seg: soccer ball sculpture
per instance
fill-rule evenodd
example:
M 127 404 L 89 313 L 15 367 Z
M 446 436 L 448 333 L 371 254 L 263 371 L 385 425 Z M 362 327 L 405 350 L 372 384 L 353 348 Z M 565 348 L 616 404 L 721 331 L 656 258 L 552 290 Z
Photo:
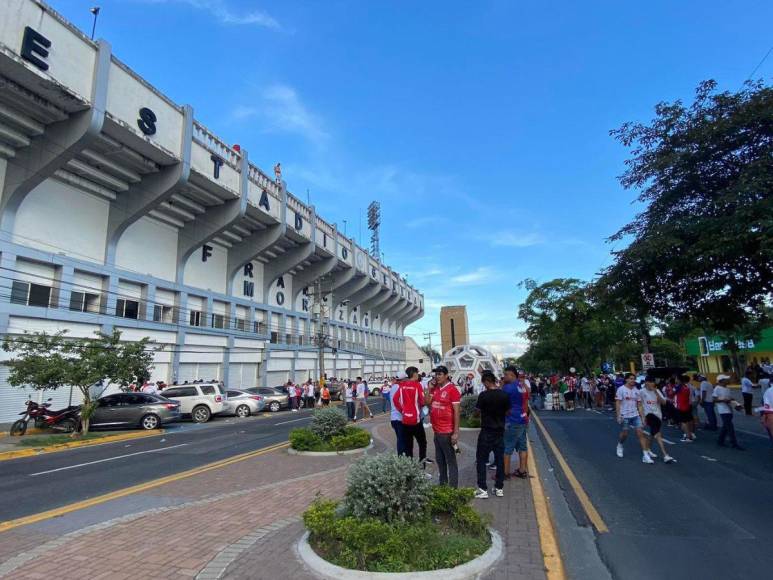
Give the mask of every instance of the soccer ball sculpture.
M 448 368 L 451 380 L 463 390 L 466 385 L 473 384 L 476 393 L 482 389 L 481 374 L 486 371 L 490 371 L 499 377 L 502 372 L 500 365 L 491 353 L 482 347 L 473 345 L 459 345 L 445 353 L 442 364 Z

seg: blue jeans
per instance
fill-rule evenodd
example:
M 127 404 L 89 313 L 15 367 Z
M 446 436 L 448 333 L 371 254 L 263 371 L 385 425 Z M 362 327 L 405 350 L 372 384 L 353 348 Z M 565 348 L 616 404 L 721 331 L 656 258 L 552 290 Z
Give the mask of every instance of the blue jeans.
M 383 398 L 382 396 L 382 412 L 385 413 L 389 410 L 390 410 L 391 405 L 390 404 L 390 400 L 388 396 L 384 396 Z
M 526 433 L 527 433 L 528 424 L 523 424 L 509 423 L 511 424 L 506 424 L 504 436 L 504 452 L 505 456 L 512 455 L 513 451 L 521 452 L 525 452 L 528 450 Z
M 708 428 L 710 430 L 717 430 L 717 419 L 713 402 L 703 402 L 701 404 L 706 415 Z
M 355 403 L 352 401 L 347 401 L 346 403 L 347 411 L 347 415 L 350 420 L 356 419 L 355 418 Z
M 734 447 L 738 446 L 736 435 L 733 422 L 733 413 L 727 414 L 720 414 L 722 425 L 719 435 L 718 443 L 723 446 L 727 437 L 729 437 L 731 443 Z
M 396 435 L 396 444 L 397 454 L 400 455 L 405 453 L 405 448 L 403 428 L 403 424 L 401 420 L 392 420 L 391 425 Z

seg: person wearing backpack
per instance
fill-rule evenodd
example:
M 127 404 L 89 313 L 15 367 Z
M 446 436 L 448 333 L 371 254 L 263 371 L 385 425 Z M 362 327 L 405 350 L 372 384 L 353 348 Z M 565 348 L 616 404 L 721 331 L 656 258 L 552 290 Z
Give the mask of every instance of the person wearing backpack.
M 421 418 L 421 410 L 425 403 L 425 392 L 419 380 L 419 370 L 411 365 L 405 372 L 407 379 L 400 381 L 392 401 L 393 408 L 401 414 L 403 441 L 402 453 L 413 459 L 413 440 L 418 442 L 419 462 L 425 462 L 426 458 L 427 444 L 426 436 Z

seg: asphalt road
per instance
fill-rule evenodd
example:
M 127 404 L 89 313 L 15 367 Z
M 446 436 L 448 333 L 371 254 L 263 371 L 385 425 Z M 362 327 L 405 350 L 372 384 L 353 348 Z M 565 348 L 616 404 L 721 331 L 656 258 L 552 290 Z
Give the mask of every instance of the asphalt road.
M 595 547 L 612 577 L 624 580 L 706 578 L 768 578 L 773 565 L 773 503 L 770 499 L 773 488 L 773 451 L 757 420 L 736 415 L 740 443 L 747 449 L 743 452 L 716 446 L 716 433 L 698 430 L 698 441 L 690 444 L 679 443 L 679 431 L 665 426 L 664 437 L 674 443 L 665 445 L 679 463 L 666 466 L 660 456 L 654 466 L 641 463 L 641 451 L 635 437 L 628 437 L 623 460 L 614 454 L 619 429 L 611 411 L 597 412 L 578 410 L 572 413 L 539 411 L 539 417 L 608 527 L 610 532 L 596 535 Z M 547 453 L 571 510 L 580 526 L 589 522 L 552 454 Z M 572 575 L 571 562 L 567 562 L 568 572 Z
M 302 410 L 297 413 L 286 411 L 241 419 L 230 417 L 216 417 L 206 425 L 183 422 L 169 426 L 166 433 L 158 436 L 78 448 L 60 452 L 0 462 L 0 521 L 23 517 L 124 488 L 286 441 L 291 430 L 309 423 L 312 410 Z M 381 410 L 381 397 L 373 397 L 368 401 L 375 415 Z

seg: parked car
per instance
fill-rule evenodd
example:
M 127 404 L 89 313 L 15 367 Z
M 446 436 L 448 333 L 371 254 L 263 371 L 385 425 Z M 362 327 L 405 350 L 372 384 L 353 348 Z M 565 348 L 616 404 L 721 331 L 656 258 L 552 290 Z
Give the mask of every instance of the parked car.
M 128 427 L 140 427 L 148 430 L 155 429 L 164 424 L 179 420 L 181 416 L 180 403 L 153 394 L 139 393 L 118 393 L 98 399 L 96 409 L 90 420 L 90 426 L 96 429 Z
M 204 423 L 210 420 L 211 416 L 223 412 L 226 404 L 227 394 L 222 384 L 217 382 L 203 382 L 168 386 L 160 394 L 166 398 L 180 403 L 180 410 L 183 415 L 190 416 L 193 421 L 199 423 Z
M 248 393 L 264 396 L 265 408 L 272 412 L 276 412 L 289 407 L 289 396 L 284 387 L 252 387 L 245 389 Z
M 327 385 L 330 395 L 331 400 L 333 401 L 337 400 L 342 401 L 344 400 L 344 382 L 328 382 Z
M 266 405 L 264 396 L 237 389 L 229 389 L 227 392 L 227 397 L 225 409 L 222 413 L 224 415 L 232 415 L 243 418 L 262 411 Z

